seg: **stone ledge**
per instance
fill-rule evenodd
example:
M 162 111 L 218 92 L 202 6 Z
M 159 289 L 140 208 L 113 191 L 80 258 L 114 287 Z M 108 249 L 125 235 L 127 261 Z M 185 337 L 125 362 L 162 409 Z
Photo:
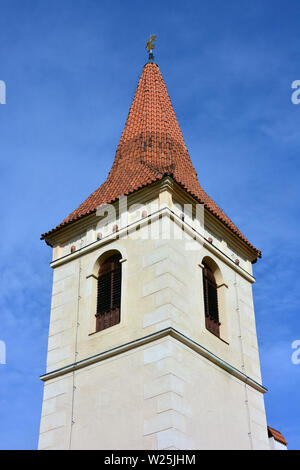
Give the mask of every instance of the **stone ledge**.
M 220 358 L 202 346 L 173 328 L 167 328 L 133 341 L 95 355 L 56 370 L 47 373 L 39 377 L 45 382 L 49 380 L 69 373 L 82 368 L 128 351 L 168 336 L 175 339 L 200 355 L 204 357 L 233 376 L 260 392 L 262 393 L 266 393 L 267 389 L 257 382 L 242 372 Z

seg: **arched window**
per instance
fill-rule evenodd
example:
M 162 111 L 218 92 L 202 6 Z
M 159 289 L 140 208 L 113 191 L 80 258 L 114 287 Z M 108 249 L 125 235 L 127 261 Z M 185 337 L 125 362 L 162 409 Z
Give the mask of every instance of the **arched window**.
M 205 316 L 205 323 L 206 327 L 210 332 L 219 337 L 220 335 L 220 325 L 219 318 L 218 303 L 217 286 L 215 278 L 213 272 L 207 264 L 203 263 L 204 264 L 203 273 L 203 288 L 204 294 Z
M 96 324 L 96 332 L 100 331 L 120 323 L 121 292 L 121 281 L 122 273 L 120 260 L 122 255 L 117 254 L 116 255 L 110 256 L 101 266 L 99 270 L 97 303 Z

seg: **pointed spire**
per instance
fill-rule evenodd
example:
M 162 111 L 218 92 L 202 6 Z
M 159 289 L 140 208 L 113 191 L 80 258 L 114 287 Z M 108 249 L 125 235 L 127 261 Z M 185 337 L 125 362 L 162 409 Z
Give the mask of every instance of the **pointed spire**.
M 131 165 L 151 168 L 155 175 L 168 173 L 173 174 L 177 171 L 184 172 L 184 167 L 189 173 L 189 177 L 196 179 L 196 173 L 191 161 L 173 108 L 164 82 L 158 66 L 152 63 L 147 63 L 144 67 L 137 88 L 117 150 L 112 172 L 119 166 L 120 157 L 126 160 Z
M 195 169 L 192 163 L 165 84 L 158 66 L 152 61 L 155 36 L 152 36 L 146 46 L 152 59 L 144 66 L 137 88 L 116 153 L 115 158 L 107 179 L 99 188 L 58 226 L 54 231 L 79 218 L 94 212 L 99 205 L 112 202 L 123 195 L 127 195 L 168 175 L 171 177 L 210 211 L 260 256 L 260 252 L 254 248 L 233 223 L 200 186 Z M 43 235 L 44 239 L 52 231 Z

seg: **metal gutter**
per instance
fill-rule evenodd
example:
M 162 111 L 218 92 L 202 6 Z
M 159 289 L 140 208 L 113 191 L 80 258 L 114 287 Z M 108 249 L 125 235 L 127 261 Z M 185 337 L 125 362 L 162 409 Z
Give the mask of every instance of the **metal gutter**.
M 159 331 L 124 344 L 76 362 L 56 370 L 48 372 L 40 377 L 42 381 L 46 382 L 47 381 L 75 371 L 118 355 L 168 336 L 172 337 L 216 365 L 230 374 L 256 390 L 264 394 L 268 391 L 264 386 L 260 384 L 253 379 L 217 356 L 199 344 L 173 328 L 169 327 Z

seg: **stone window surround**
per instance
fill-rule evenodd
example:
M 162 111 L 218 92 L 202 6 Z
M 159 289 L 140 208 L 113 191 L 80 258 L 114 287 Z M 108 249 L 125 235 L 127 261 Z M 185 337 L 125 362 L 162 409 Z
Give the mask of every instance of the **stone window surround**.
M 205 327 L 205 333 L 208 333 L 218 340 L 220 340 L 229 345 L 229 338 L 228 323 L 226 303 L 226 291 L 228 288 L 228 284 L 224 281 L 222 273 L 218 263 L 209 255 L 204 256 L 202 261 L 206 258 L 212 262 L 217 268 L 213 270 L 216 277 L 218 293 L 219 320 L 221 324 L 220 327 L 220 336 L 217 336 L 212 333 Z M 204 265 L 201 261 L 198 265 L 201 269 L 203 274 Z M 216 274 L 216 269 L 218 271 Z
M 87 308 L 89 320 L 89 336 L 110 334 L 114 330 L 120 329 L 125 327 L 127 323 L 127 317 L 126 294 L 125 296 L 126 288 L 126 268 L 127 256 L 123 247 L 117 244 L 109 248 L 105 245 L 102 250 L 96 254 L 91 267 L 89 273 L 86 277 L 87 287 L 89 294 L 87 302 Z M 120 261 L 122 268 L 121 294 L 120 323 L 114 325 L 109 328 L 97 332 L 96 329 L 96 317 L 95 317 L 97 305 L 97 289 L 98 273 L 103 257 L 114 252 L 119 252 L 122 257 Z

